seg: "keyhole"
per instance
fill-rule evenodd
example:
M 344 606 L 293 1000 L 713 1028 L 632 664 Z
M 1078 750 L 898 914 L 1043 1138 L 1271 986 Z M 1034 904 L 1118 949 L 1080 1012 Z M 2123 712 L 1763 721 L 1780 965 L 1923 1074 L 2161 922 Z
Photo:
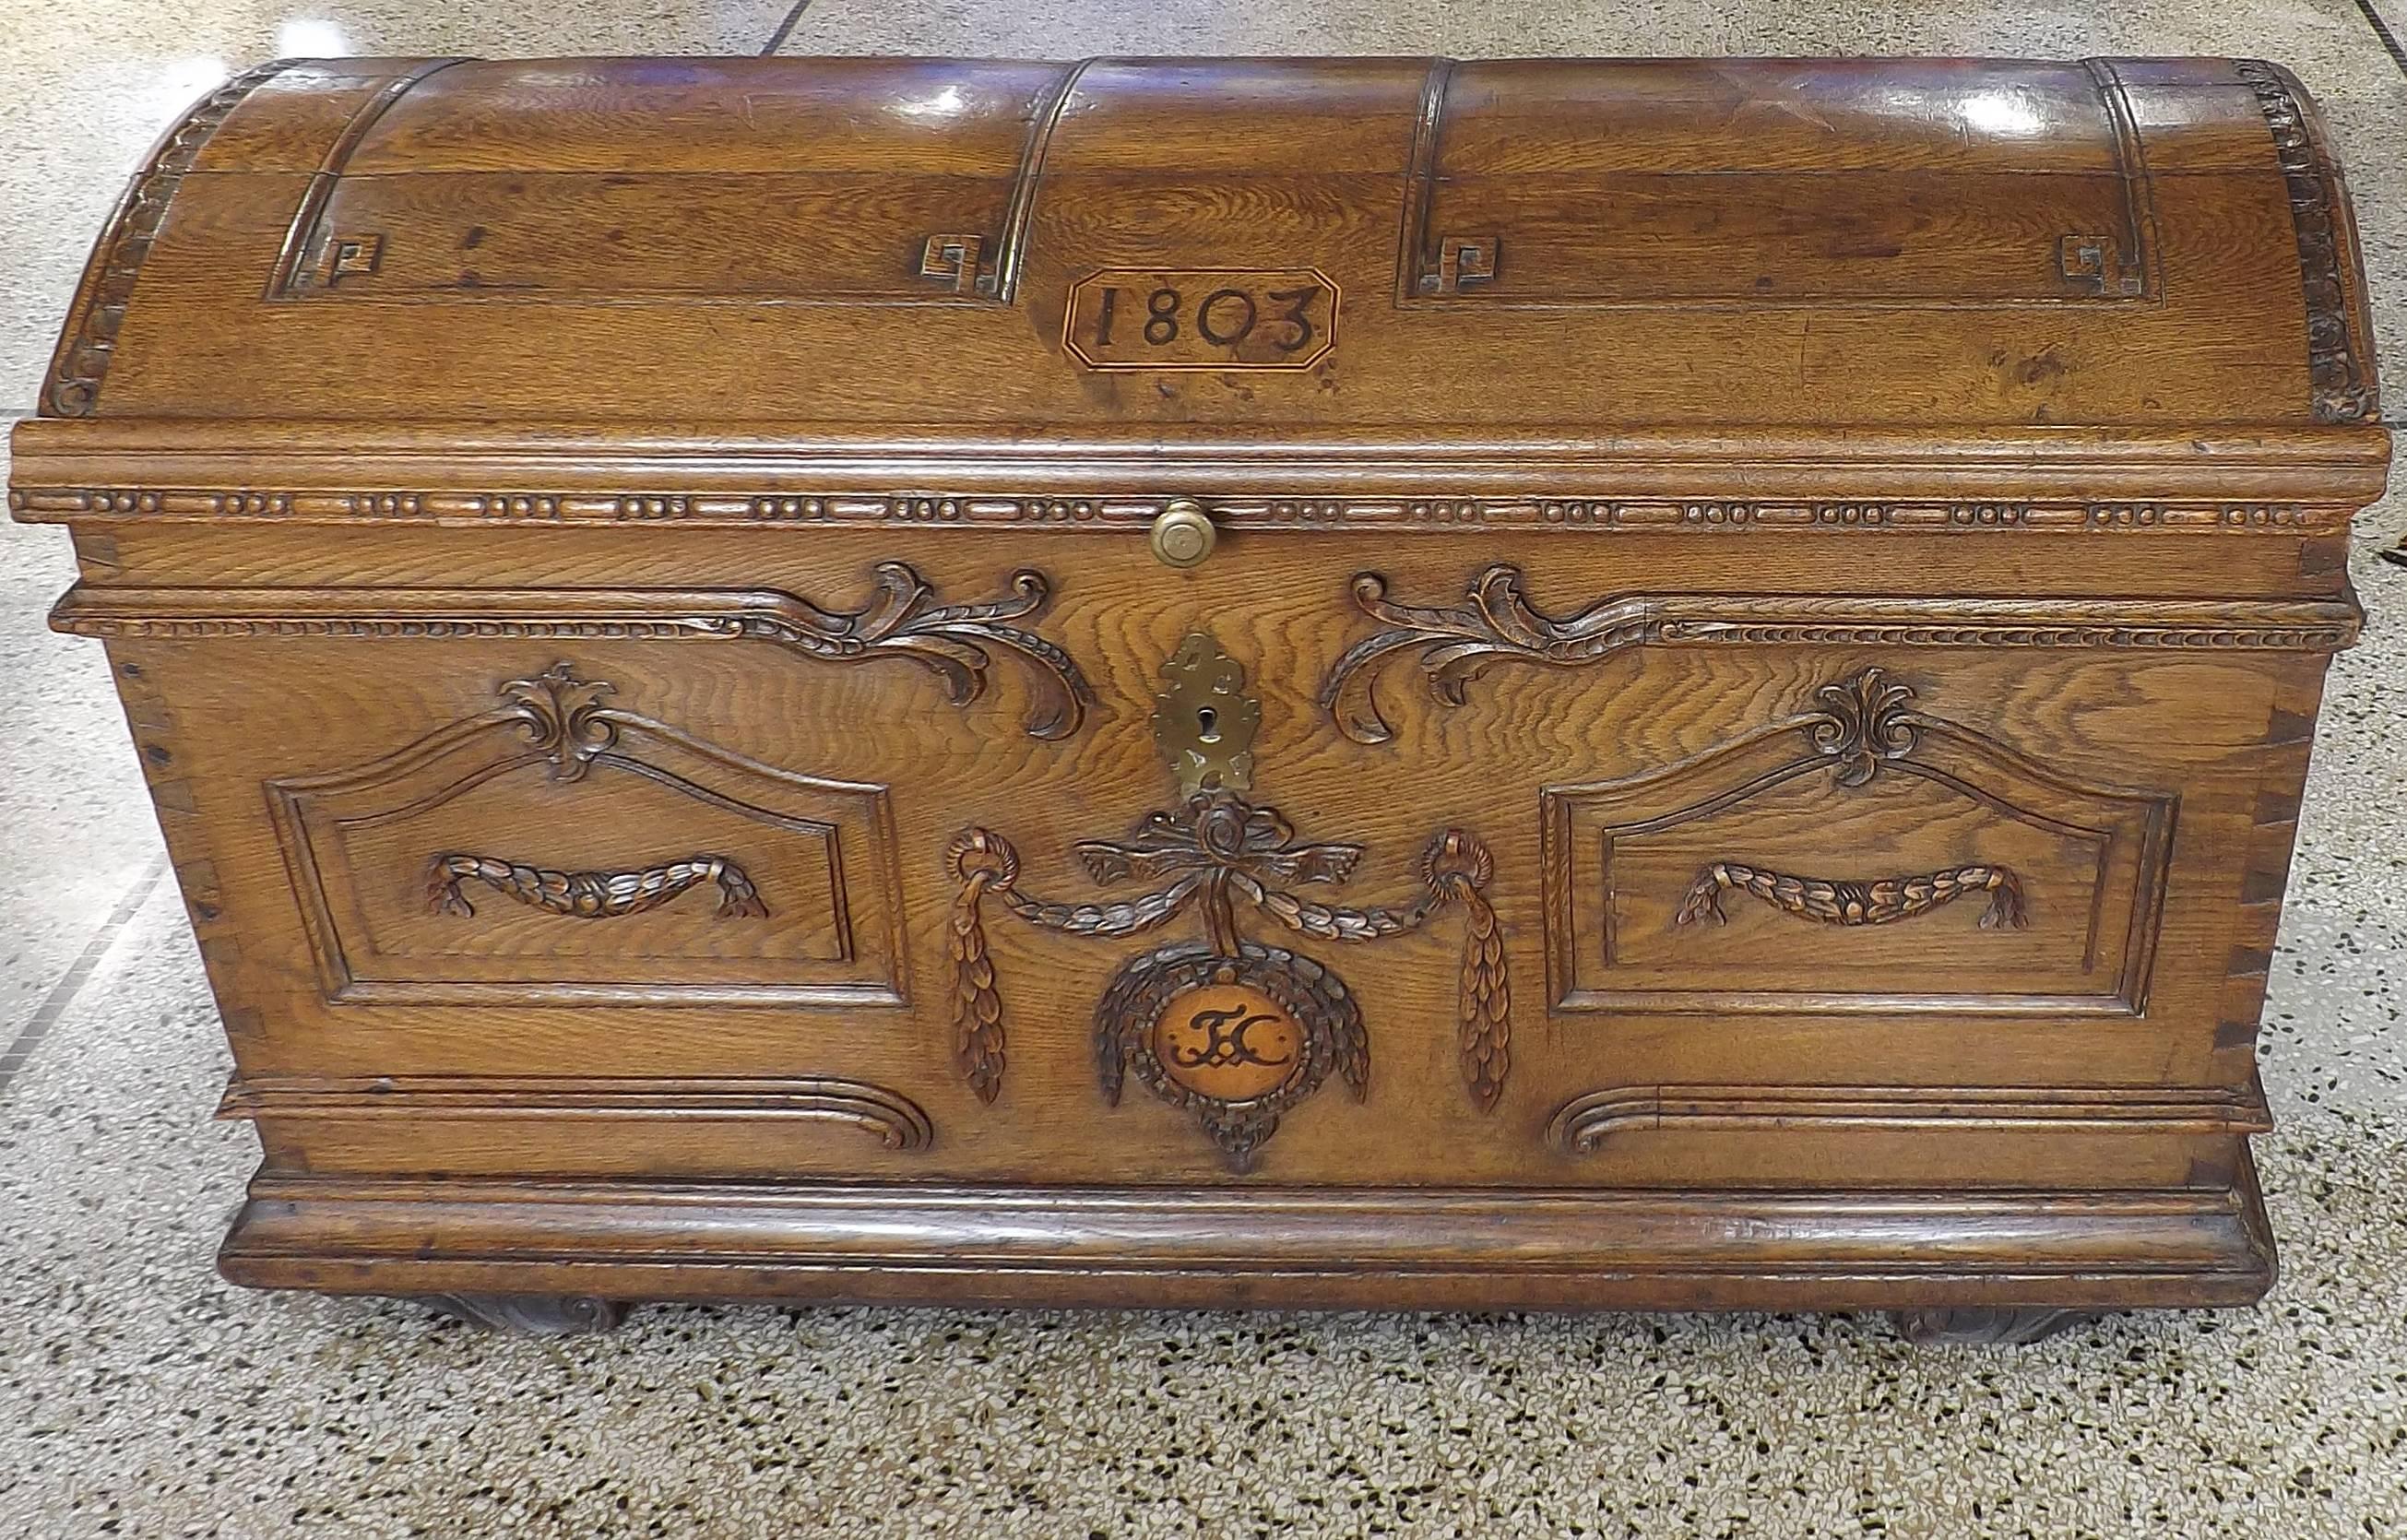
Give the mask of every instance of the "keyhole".
M 1198 707 L 1196 714 L 1199 741 L 1207 744 L 1217 743 L 1219 739 L 1217 709 L 1210 706 Z

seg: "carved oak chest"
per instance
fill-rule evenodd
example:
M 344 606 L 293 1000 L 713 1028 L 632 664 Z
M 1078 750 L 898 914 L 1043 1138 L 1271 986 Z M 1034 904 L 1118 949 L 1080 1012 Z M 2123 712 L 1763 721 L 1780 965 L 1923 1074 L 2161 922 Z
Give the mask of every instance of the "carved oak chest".
M 562 1327 L 664 1298 L 1397 1306 L 1897 1308 L 1921 1332 L 2029 1333 L 2077 1309 L 2250 1302 L 2274 1268 L 2246 1140 L 2269 1125 L 2252 1051 L 2325 664 L 2357 632 L 2344 529 L 2386 469 L 2348 199 L 2298 84 L 2257 62 L 431 61 L 270 64 L 201 102 L 134 181 L 77 294 L 37 416 L 16 429 L 11 509 L 72 528 L 82 573 L 53 623 L 106 642 L 237 1063 L 222 1112 L 254 1120 L 265 1157 L 221 1258 L 240 1283 L 437 1297 L 468 1313 Z

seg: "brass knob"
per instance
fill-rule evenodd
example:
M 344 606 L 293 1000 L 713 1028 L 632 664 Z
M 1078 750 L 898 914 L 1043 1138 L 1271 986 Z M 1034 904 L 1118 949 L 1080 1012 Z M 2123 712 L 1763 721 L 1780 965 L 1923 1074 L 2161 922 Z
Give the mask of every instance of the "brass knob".
M 1190 499 L 1178 499 L 1169 502 L 1150 526 L 1149 544 L 1153 554 L 1165 564 L 1178 569 L 1199 565 L 1213 551 L 1217 539 L 1217 529 L 1204 506 Z

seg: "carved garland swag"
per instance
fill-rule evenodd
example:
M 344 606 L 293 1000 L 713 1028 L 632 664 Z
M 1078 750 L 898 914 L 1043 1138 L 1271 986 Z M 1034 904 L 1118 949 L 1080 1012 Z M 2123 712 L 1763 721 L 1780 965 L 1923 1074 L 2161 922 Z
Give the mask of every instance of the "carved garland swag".
M 1214 791 L 1195 794 L 1180 811 L 1149 814 L 1127 843 L 1087 841 L 1074 848 L 1091 879 L 1100 883 L 1168 878 L 1164 885 L 1133 899 L 1104 904 L 1051 902 L 1019 891 L 1020 860 L 1009 841 L 987 828 L 967 829 L 947 848 L 946 863 L 961 885 L 951 920 L 957 1062 L 980 1099 L 990 1103 L 1000 1091 L 1005 1060 L 1004 1014 L 982 924 L 982 904 L 989 894 L 1034 928 L 1066 935 L 1120 937 L 1154 930 L 1201 903 L 1213 952 L 1229 958 L 1244 955 L 1234 914 L 1240 901 L 1298 934 L 1338 943 L 1361 943 L 1414 933 L 1443 910 L 1459 906 L 1466 917 L 1460 967 L 1459 1062 L 1466 1090 L 1483 1111 L 1495 1105 L 1509 1066 L 1509 984 L 1501 931 L 1485 893 L 1494 871 L 1487 847 L 1463 830 L 1446 829 L 1431 839 L 1418 863 L 1424 891 L 1400 905 L 1358 907 L 1321 904 L 1283 885 L 1344 882 L 1365 852 L 1360 845 L 1295 843 L 1292 830 L 1275 809 L 1256 806 L 1232 792 Z M 1115 1092 L 1108 1048 L 1120 1024 L 1099 1018 L 1107 1092 Z M 1347 1077 L 1359 1095 L 1367 1088 L 1367 1055 Z

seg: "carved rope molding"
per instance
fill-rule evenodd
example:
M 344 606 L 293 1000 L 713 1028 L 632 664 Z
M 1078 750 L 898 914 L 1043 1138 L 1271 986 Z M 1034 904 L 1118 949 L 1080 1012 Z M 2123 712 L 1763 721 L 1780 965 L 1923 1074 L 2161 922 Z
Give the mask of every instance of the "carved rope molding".
M 9 508 L 29 521 L 80 519 L 459 524 L 591 522 L 597 523 L 1067 526 L 1143 527 L 1159 516 L 1168 500 L 1144 494 L 748 492 L 537 492 L 78 487 L 25 485 L 9 490 Z M 1214 500 L 1215 521 L 1235 528 L 1457 527 L 1745 531 L 1803 530 L 1921 533 L 1953 531 L 2247 533 L 2272 530 L 2336 535 L 2347 529 L 2347 509 L 2292 502 L 2222 502 L 1847 499 L 1802 501 L 1446 494 L 1396 498 L 1298 495 Z
M 2255 94 L 2271 134 L 2289 200 L 2304 292 L 2312 406 L 2318 421 L 2359 422 L 2378 421 L 2379 409 L 2363 343 L 2356 337 L 2340 226 L 2347 215 L 2335 192 L 2335 180 L 2314 139 L 2314 128 L 2286 72 L 2264 60 L 2235 61 L 2236 73 Z
M 1812 921 L 1845 927 L 1883 925 L 1908 919 L 1950 903 L 1966 893 L 1987 891 L 1993 896 L 1979 922 L 1981 929 L 2027 928 L 2029 923 L 2019 879 L 2009 867 L 1994 865 L 1968 865 L 1931 873 L 1862 882 L 1793 876 L 1731 862 L 1716 862 L 1705 866 L 1685 894 L 1674 914 L 1674 926 L 1687 926 L 1708 918 L 1717 924 L 1728 922 L 1718 898 L 1724 890 L 1740 890 L 1787 914 Z
M 427 878 L 428 907 L 434 913 L 466 918 L 477 912 L 461 890 L 464 881 L 479 881 L 526 905 L 568 918 L 599 919 L 636 915 L 662 905 L 705 881 L 718 884 L 721 896 L 714 913 L 720 918 L 766 918 L 769 912 L 744 869 L 729 858 L 705 854 L 630 872 L 568 871 L 540 868 L 467 853 L 441 853 L 430 859 Z
M 1360 573 L 1350 586 L 1356 606 L 1387 627 L 1352 646 L 1333 663 L 1317 697 L 1344 734 L 1359 744 L 1385 744 L 1395 735 L 1377 701 L 1375 683 L 1384 668 L 1402 654 L 1415 653 L 1434 700 L 1447 707 L 1464 705 L 1469 684 L 1498 661 L 1563 667 L 1588 666 L 1638 646 L 1812 645 L 2337 650 L 2356 640 L 2361 613 L 2347 600 L 2125 600 L 1630 594 L 1602 599 L 1570 616 L 1545 615 L 1529 603 L 1520 568 L 1498 563 L 1477 575 L 1459 606 L 1420 606 L 1390 601 L 1386 578 Z
M 645 1119 L 725 1119 L 751 1122 L 785 1119 L 839 1122 L 868 1131 L 889 1150 L 919 1150 L 933 1143 L 933 1124 L 911 1098 L 873 1083 L 833 1077 L 691 1079 L 641 1077 L 413 1076 L 364 1077 L 237 1077 L 231 1080 L 216 1115 L 221 1119 L 396 1119 L 410 1124 L 447 1119 L 624 1121 Z
M 1043 740 L 1074 734 L 1097 695 L 1067 651 L 1032 631 L 1008 623 L 1041 612 L 1049 599 L 1050 583 L 1033 569 L 1014 572 L 1004 600 L 936 606 L 933 591 L 910 565 L 890 561 L 876 567 L 876 592 L 860 610 L 833 613 L 781 590 L 674 589 L 162 588 L 75 586 L 51 613 L 54 630 L 102 638 L 281 636 L 635 639 L 757 639 L 819 661 L 849 664 L 883 658 L 906 658 L 942 677 L 954 705 L 968 705 L 983 694 L 995 648 L 1027 664 L 1033 695 L 1026 732 Z
M 175 128 L 129 187 L 84 275 L 45 385 L 41 406 L 46 415 L 82 418 L 93 411 L 135 286 L 172 200 L 205 144 L 250 92 L 294 62 L 278 59 L 236 76 L 199 103 Z

